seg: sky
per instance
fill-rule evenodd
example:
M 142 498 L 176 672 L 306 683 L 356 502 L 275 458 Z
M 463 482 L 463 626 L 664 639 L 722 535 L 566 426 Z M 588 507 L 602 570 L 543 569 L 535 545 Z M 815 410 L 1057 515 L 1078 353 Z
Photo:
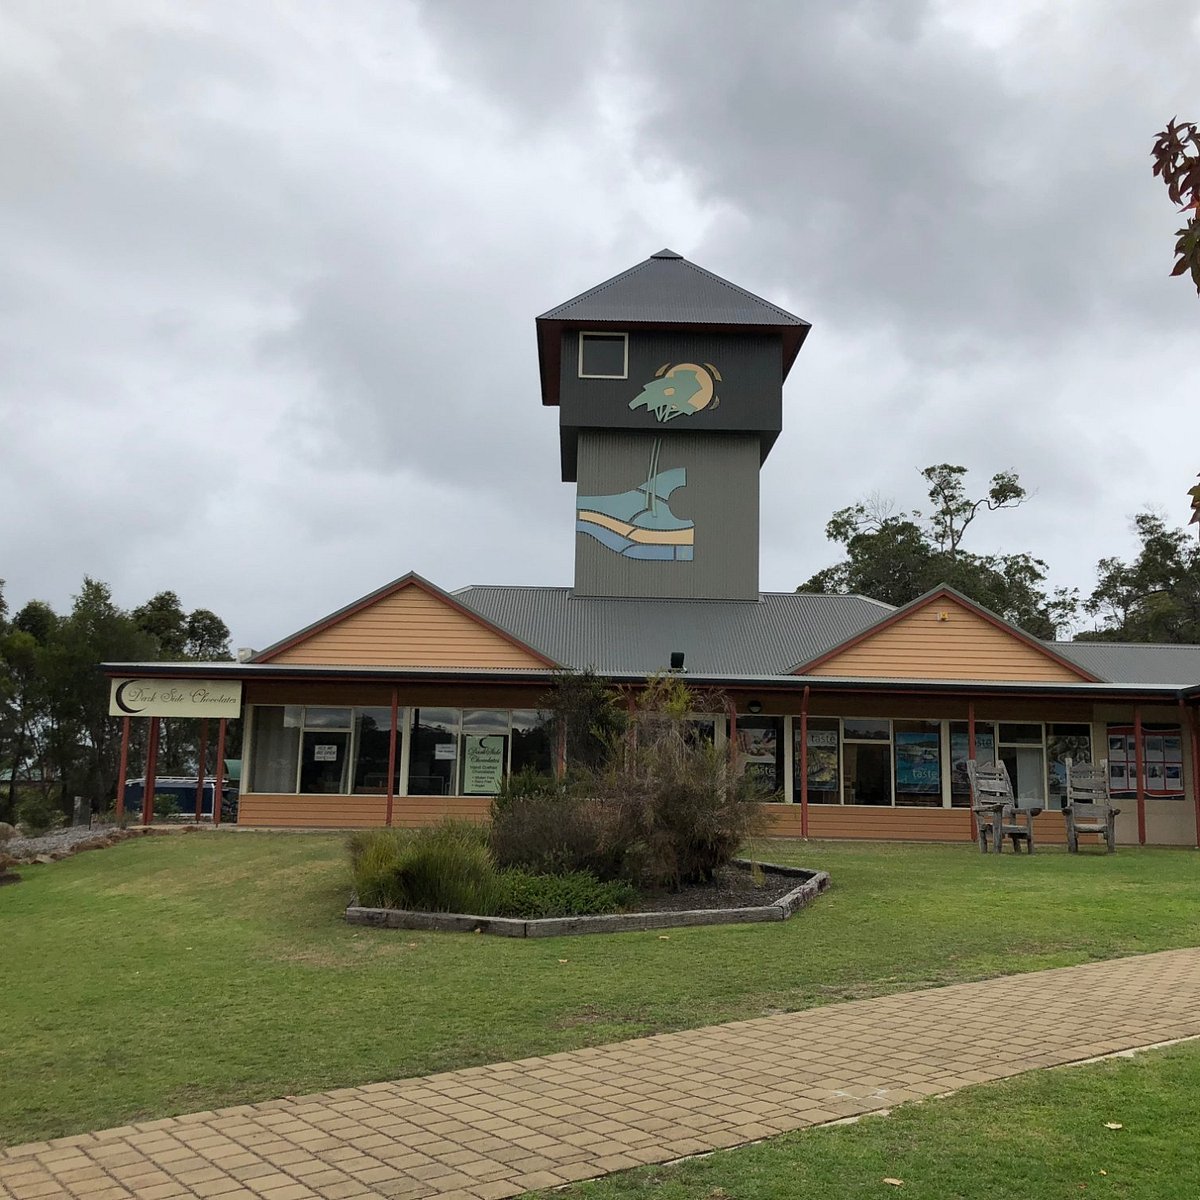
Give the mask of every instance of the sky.
M 473 583 L 571 584 L 574 489 L 559 480 L 557 412 L 539 404 L 534 317 L 667 246 L 813 324 L 785 388 L 785 430 L 762 471 L 762 588 L 789 591 L 838 556 L 823 534 L 830 512 L 873 493 L 919 509 L 924 465 L 961 462 L 980 492 L 994 472 L 1015 469 L 1032 496 L 1022 509 L 980 517 L 964 545 L 977 552 L 1030 551 L 1050 563 L 1052 583 L 1091 591 L 1098 558 L 1135 553 L 1131 516 L 1149 506 L 1182 525 L 1200 460 L 1200 300 L 1186 280 L 1168 278 L 1179 217 L 1151 170 L 1150 145 L 1168 118 L 1200 119 L 1200 3 L 1171 0 L 938 0 L 601 0 L 306 0 L 306 4 L 0 0 L 0 573 L 11 610 L 35 596 L 65 610 L 85 575 L 104 580 L 127 608 L 166 588 L 226 619 L 236 646 L 263 646 L 413 569 L 449 590 Z

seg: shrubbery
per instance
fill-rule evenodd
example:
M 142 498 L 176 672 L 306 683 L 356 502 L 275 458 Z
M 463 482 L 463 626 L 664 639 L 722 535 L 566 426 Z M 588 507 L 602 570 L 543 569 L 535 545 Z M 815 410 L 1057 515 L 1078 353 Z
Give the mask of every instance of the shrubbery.
M 630 906 L 636 897 L 636 891 L 630 884 L 620 881 L 602 882 L 589 872 L 575 871 L 558 874 L 535 874 L 519 870 L 507 870 L 499 874 L 500 892 L 498 915 L 528 919 L 591 915 L 614 912 Z
M 360 905 L 524 917 L 583 915 L 613 911 L 632 904 L 638 887 L 678 889 L 684 885 L 711 882 L 747 839 L 762 831 L 761 789 L 700 734 L 690 717 L 692 713 L 724 711 L 724 697 L 697 695 L 675 676 L 650 680 L 632 713 L 626 715 L 611 695 L 598 700 L 593 680 L 567 690 L 567 712 L 557 718 L 565 736 L 586 715 L 591 749 L 603 742 L 609 750 L 562 781 L 528 771 L 511 778 L 493 804 L 491 830 L 451 822 L 420 832 L 380 830 L 353 835 L 349 846 Z
M 40 836 L 62 825 L 65 817 L 58 804 L 39 792 L 31 792 L 19 801 L 16 810 L 17 823 L 25 834 L 32 837 Z

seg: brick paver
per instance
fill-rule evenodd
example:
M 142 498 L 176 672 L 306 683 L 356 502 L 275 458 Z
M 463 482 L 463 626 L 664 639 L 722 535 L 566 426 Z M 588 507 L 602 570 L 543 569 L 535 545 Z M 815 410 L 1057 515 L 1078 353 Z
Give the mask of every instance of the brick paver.
M 495 1200 L 639 1165 L 734 1145 L 968 1085 L 1161 1041 L 1200 1035 L 1200 949 L 1187 949 L 908 993 L 435 1075 L 181 1116 L 0 1150 L 0 1200 L 214 1197 L 223 1200 L 413 1200 L 428 1196 Z

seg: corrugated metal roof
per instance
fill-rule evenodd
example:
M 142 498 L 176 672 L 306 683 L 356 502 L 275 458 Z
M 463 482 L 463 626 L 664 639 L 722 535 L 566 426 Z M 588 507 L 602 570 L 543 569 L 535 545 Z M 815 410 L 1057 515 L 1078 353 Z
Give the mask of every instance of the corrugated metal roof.
M 805 662 L 875 623 L 891 607 L 859 596 L 794 593 L 764 593 L 759 601 L 674 600 L 578 597 L 567 587 L 473 586 L 453 593 L 457 600 L 565 666 L 608 672 L 651 673 L 669 668 L 671 652 L 683 651 L 688 672 L 737 676 L 786 674 L 797 662 Z
M 1050 648 L 1104 680 L 1132 684 L 1156 684 L 1183 687 L 1200 681 L 1200 645 L 1186 644 L 1150 644 L 1087 642 L 1047 642 Z
M 539 320 L 567 321 L 630 322 L 808 327 L 808 322 L 694 264 L 670 250 L 663 250 L 628 270 L 542 314 Z

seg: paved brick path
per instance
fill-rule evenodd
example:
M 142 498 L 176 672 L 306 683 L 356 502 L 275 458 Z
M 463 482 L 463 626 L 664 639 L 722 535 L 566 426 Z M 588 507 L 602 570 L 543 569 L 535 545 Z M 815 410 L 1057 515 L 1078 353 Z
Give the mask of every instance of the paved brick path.
M 740 1143 L 1037 1068 L 1200 1033 L 1200 949 L 1187 949 L 880 998 L 425 1077 L 171 1118 L 0 1151 L 0 1200 L 63 1196 L 99 1200 L 213 1197 L 279 1200 L 444 1197 L 498 1200 L 525 1191 Z

